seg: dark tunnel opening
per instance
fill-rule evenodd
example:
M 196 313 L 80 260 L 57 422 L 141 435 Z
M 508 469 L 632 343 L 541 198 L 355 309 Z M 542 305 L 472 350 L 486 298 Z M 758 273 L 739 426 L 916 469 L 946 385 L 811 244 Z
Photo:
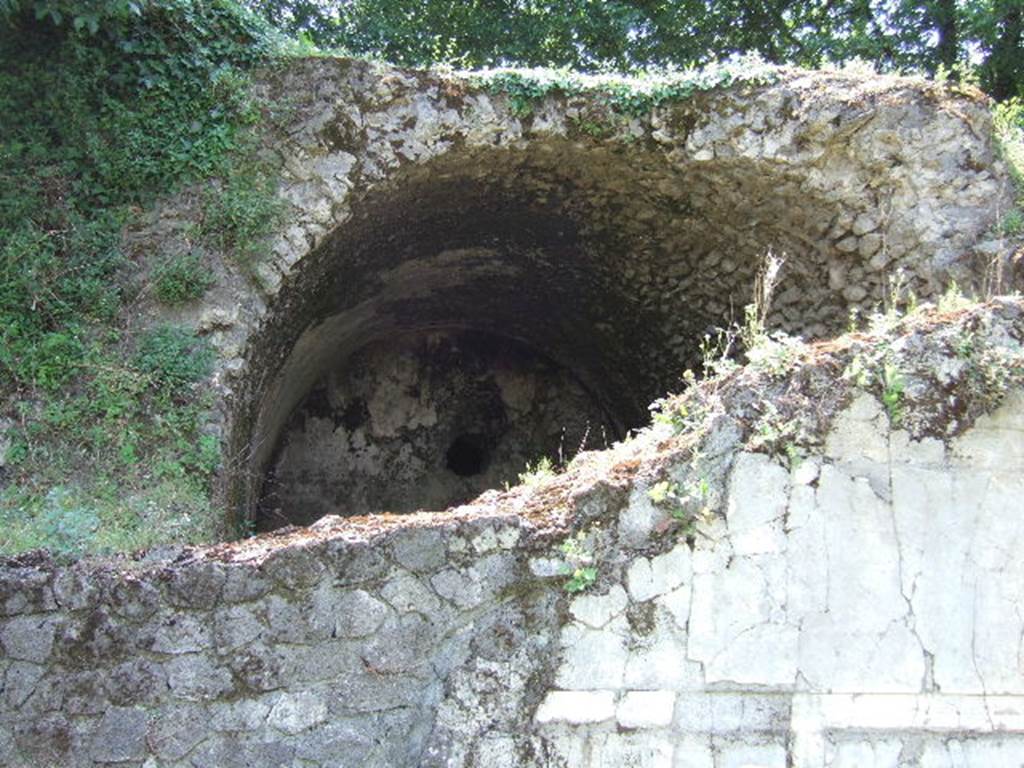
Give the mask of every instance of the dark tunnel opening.
M 488 458 L 487 441 L 485 435 L 475 434 L 461 434 L 453 440 L 445 454 L 445 466 L 452 472 L 461 477 L 472 477 L 482 473 L 487 464 Z
M 580 148 L 565 142 L 545 152 L 489 151 L 480 156 L 451 156 L 409 172 L 360 199 L 347 222 L 307 255 L 279 294 L 255 350 L 254 365 L 264 372 L 252 388 L 250 415 L 235 421 L 240 452 L 248 454 L 247 473 L 235 485 L 241 512 L 261 530 L 313 522 L 321 516 L 445 509 L 510 482 L 541 457 L 567 462 L 578 450 L 600 448 L 647 423 L 649 402 L 680 387 L 682 370 L 699 367 L 700 341 L 709 329 L 727 324 L 750 299 L 755 273 L 768 245 L 790 256 L 774 305 L 775 324 L 811 332 L 844 322 L 846 309 L 816 288 L 826 281 L 822 249 L 810 240 L 834 218 L 829 206 L 803 195 L 800 207 L 786 202 L 799 193 L 800 180 L 771 175 L 756 165 L 731 162 L 683 174 L 652 155 Z

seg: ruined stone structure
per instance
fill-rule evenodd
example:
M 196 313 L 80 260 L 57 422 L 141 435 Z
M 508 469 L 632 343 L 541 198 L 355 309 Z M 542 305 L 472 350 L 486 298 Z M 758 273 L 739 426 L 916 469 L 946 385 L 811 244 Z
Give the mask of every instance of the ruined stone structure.
M 265 528 L 320 522 L 217 547 L 62 567 L 33 555 L 0 568 L 0 765 L 26 766 L 640 766 L 660 768 L 798 768 L 1019 766 L 1024 759 L 1024 522 L 1024 396 L 1020 393 L 1024 308 L 1012 300 L 958 313 L 918 315 L 875 335 L 795 348 L 692 391 L 688 408 L 666 402 L 660 424 L 621 441 L 648 420 L 648 402 L 680 387 L 680 371 L 699 362 L 704 333 L 741 316 L 766 250 L 786 256 L 768 325 L 812 338 L 834 337 L 851 315 L 880 305 L 898 269 L 919 297 L 936 296 L 954 276 L 963 286 L 1008 279 L 987 236 L 1010 191 L 994 154 L 983 104 L 906 79 L 776 71 L 768 82 L 711 89 L 632 118 L 613 111 L 599 93 L 547 96 L 528 109 L 466 77 L 401 71 L 361 62 L 321 59 L 291 64 L 265 78 L 264 94 L 284 115 L 267 145 L 280 155 L 289 214 L 254 287 L 212 253 L 222 279 L 195 318 L 222 352 L 216 381 L 230 456 L 224 482 L 231 514 Z M 134 242 L 172 249 L 194 213 L 186 196 L 166 202 Z M 502 491 L 532 460 L 573 458 L 566 472 Z
M 781 381 L 749 370 L 732 383 L 696 433 L 662 425 L 608 451 L 582 454 L 565 473 L 537 486 L 490 494 L 450 512 L 376 518 L 325 518 L 312 527 L 161 559 L 63 567 L 27 557 L 0 570 L 0 674 L 0 764 L 11 766 L 488 766 L 639 766 L 659 768 L 864 768 L 872 766 L 1018 766 L 1024 753 L 1023 614 L 1024 391 L 1015 390 L 991 414 L 979 416 L 978 366 L 1024 360 L 1024 306 L 1019 301 L 898 334 L 893 343 L 910 394 L 905 428 L 893 429 L 877 398 L 835 377 L 870 345 L 813 355 Z M 783 412 L 795 389 L 805 394 L 808 454 L 798 463 L 751 449 L 758 431 L 753 413 Z M 699 478 L 708 484 L 709 513 L 689 531 L 650 493 L 659 482 L 685 487 Z M 562 565 L 590 561 L 597 575 L 585 591 L 570 595 Z M 977 352 L 957 353 L 966 338 Z
M 702 334 L 741 317 L 766 250 L 786 257 L 769 324 L 816 338 L 845 328 L 852 308 L 866 313 L 883 301 L 887 282 L 900 268 L 920 298 L 942 291 L 953 276 L 968 286 L 977 274 L 968 251 L 1009 205 L 1007 182 L 995 164 L 986 109 L 981 102 L 903 80 L 775 71 L 769 84 L 714 89 L 632 119 L 613 112 L 599 94 L 549 97 L 518 111 L 509 97 L 463 77 L 407 72 L 356 62 L 323 59 L 296 63 L 268 77 L 264 95 L 285 114 L 272 143 L 283 164 L 282 196 L 290 202 L 283 233 L 272 242 L 273 259 L 259 266 L 264 295 L 234 283 L 210 296 L 209 327 L 237 375 L 225 383 L 234 473 L 230 503 L 240 517 L 261 517 L 262 528 L 334 514 L 444 507 L 501 482 L 514 482 L 528 460 L 594 447 L 646 422 L 649 402 L 680 385 L 681 370 L 697 365 Z M 433 371 L 402 360 L 399 350 L 429 344 L 431 335 L 472 332 L 484 347 L 515 343 L 530 355 L 497 355 L 474 381 L 436 393 L 426 379 L 452 380 L 461 361 L 441 355 Z M 488 471 L 457 480 L 447 465 L 447 451 L 461 434 L 478 435 L 491 459 Z M 344 372 L 360 368 L 358 355 L 376 342 L 389 342 L 396 356 L 389 382 L 345 380 Z M 395 435 L 372 414 L 363 422 L 357 416 L 377 385 L 407 390 L 390 408 L 409 419 Z M 514 393 L 495 392 L 509 376 L 551 393 L 552 413 L 515 414 Z M 357 490 L 364 486 L 434 490 L 369 498 Z M 591 402 L 577 422 L 563 420 L 585 392 Z M 448 432 L 427 438 L 420 426 L 436 419 Z M 412 451 L 399 459 L 387 444 L 396 437 Z M 443 412 L 484 412 L 462 424 Z M 308 510 L 297 508 L 316 486 L 323 490 Z M 267 471 L 277 477 L 265 499 Z M 523 435 L 536 435 L 531 457 Z

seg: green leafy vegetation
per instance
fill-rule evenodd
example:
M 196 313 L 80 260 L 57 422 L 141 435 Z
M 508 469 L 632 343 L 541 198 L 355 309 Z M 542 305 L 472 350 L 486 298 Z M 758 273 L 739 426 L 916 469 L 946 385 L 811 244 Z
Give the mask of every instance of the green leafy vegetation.
M 1015 234 L 1020 231 L 1024 216 L 1021 210 L 1024 205 L 1024 95 L 993 106 L 993 121 L 999 150 L 1017 186 L 1018 207 L 1005 213 L 1002 225 L 1005 234 Z
M 648 490 L 648 496 L 654 505 L 663 509 L 675 520 L 682 524 L 681 533 L 688 536 L 695 532 L 698 521 L 707 518 L 710 513 L 709 503 L 711 495 L 710 485 L 706 477 L 697 477 L 681 485 L 672 481 L 664 480 L 657 483 Z
M 741 54 L 757 54 L 770 63 L 816 67 L 864 60 L 884 71 L 921 72 L 951 80 L 974 80 L 1000 101 L 1020 94 L 1024 81 L 1024 8 L 1018 0 L 895 0 L 871 3 L 860 0 L 814 0 L 798 3 L 787 0 L 667 0 L 655 3 L 638 3 L 627 0 L 538 0 L 531 2 L 482 3 L 451 0 L 354 0 L 344 3 L 321 3 L 310 0 L 248 0 L 249 4 L 271 22 L 312 45 L 412 65 L 446 64 L 466 68 L 509 67 L 558 67 L 591 72 L 631 72 L 654 68 L 694 69 Z
M 534 462 L 528 463 L 525 472 L 518 474 L 518 484 L 529 487 L 534 487 L 542 484 L 556 476 L 556 471 L 554 462 L 548 457 L 544 456 Z
M 274 230 L 282 215 L 282 203 L 274 194 L 274 178 L 270 169 L 260 164 L 252 164 L 235 170 L 216 184 L 208 186 L 203 192 L 201 216 L 197 233 L 203 242 L 230 256 L 241 266 L 250 267 L 266 252 L 261 238 Z
M 966 378 L 969 394 L 974 406 L 981 411 L 991 411 L 1000 405 L 1008 392 L 1024 385 L 1024 359 L 1018 354 L 991 342 L 982 327 L 965 327 L 954 347 L 958 357 L 966 363 Z
M 904 415 L 904 408 L 903 401 L 905 385 L 904 377 L 895 363 L 887 361 L 882 364 L 880 372 L 880 377 L 882 388 L 882 402 L 889 416 L 890 422 L 893 427 L 897 427 L 902 423 Z
M 596 582 L 598 575 L 598 570 L 595 564 L 595 557 L 589 535 L 583 531 L 579 531 L 575 536 L 565 539 L 559 548 L 564 559 L 563 572 L 570 577 L 562 587 L 569 593 L 576 593 L 584 591 L 590 587 Z
M 220 528 L 210 507 L 210 480 L 220 461 L 219 442 L 208 430 L 210 399 L 201 382 L 210 371 L 214 354 L 207 344 L 183 328 L 158 327 L 135 337 L 126 321 L 144 263 L 124 251 L 122 230 L 159 196 L 207 179 L 260 178 L 245 201 L 265 217 L 269 204 L 256 205 L 258 194 L 268 197 L 271 175 L 255 166 L 252 127 L 261 113 L 249 93 L 247 70 L 275 52 L 275 38 L 262 21 L 229 0 L 99 0 L 90 4 L 65 0 L 5 0 L 0 7 L 0 221 L 0 426 L 9 445 L 0 479 L 0 551 L 13 552 L 43 545 L 66 556 L 214 537 Z M 155 298 L 172 306 L 200 297 L 211 283 L 197 251 L 155 263 L 151 275 Z M 263 231 L 250 219 L 217 223 L 215 245 L 246 252 Z
M 904 417 L 904 401 L 905 379 L 899 368 L 889 340 L 884 339 L 881 343 L 854 355 L 844 373 L 845 378 L 852 381 L 861 389 L 874 390 L 886 409 L 892 428 L 900 426 Z M 895 326 L 888 326 L 886 330 L 891 330 Z
M 804 458 L 811 440 L 807 434 L 801 421 L 791 415 L 784 415 L 773 402 L 767 400 L 759 405 L 761 412 L 753 427 L 753 432 L 748 443 L 752 449 L 762 451 L 779 458 L 791 469 L 795 469 Z
M 653 423 L 667 425 L 677 434 L 681 434 L 699 431 L 703 426 L 707 415 L 706 410 L 701 402 L 689 402 L 686 398 L 669 396 L 655 401 L 650 406 Z M 687 370 L 684 374 L 683 381 L 690 390 L 696 383 L 696 375 L 691 371 Z
M 179 305 L 201 298 L 214 283 L 214 278 L 204 266 L 201 252 L 194 250 L 164 258 L 156 267 L 153 274 L 153 292 L 159 300 L 168 305 Z
M 139 340 L 135 361 L 136 369 L 149 376 L 153 384 L 170 394 L 180 394 L 185 387 L 199 381 L 209 374 L 212 367 L 213 351 L 204 339 L 200 339 L 187 329 L 170 326 L 161 326 L 145 332 Z
M 164 305 L 180 306 L 201 298 L 214 280 L 204 260 L 214 250 L 251 272 L 263 255 L 265 237 L 281 222 L 274 167 L 259 157 L 254 128 L 267 112 L 250 94 L 249 70 L 280 52 L 282 40 L 266 21 L 297 37 L 306 52 L 319 46 L 406 63 L 498 68 L 479 75 L 481 85 L 507 96 L 516 112 L 527 117 L 547 96 L 588 94 L 599 106 L 576 120 L 577 131 L 598 141 L 666 102 L 738 82 L 761 83 L 775 76 L 765 62 L 816 65 L 868 59 L 887 71 L 926 72 L 948 82 L 978 83 L 1002 102 L 993 111 L 1002 152 L 1018 181 L 1024 183 L 1022 9 L 1018 0 L 912 3 L 811 2 L 588 2 L 485 4 L 440 0 L 325 3 L 300 0 L 221 0 L 0 0 L 0 314 L 0 444 L 10 444 L 0 462 L 0 552 L 14 552 L 42 545 L 68 556 L 216 536 L 220 527 L 210 503 L 211 480 L 222 460 L 205 382 L 214 361 L 211 346 L 186 328 L 160 325 L 144 329 L 129 321 L 142 284 Z M 706 337 L 702 345 L 704 376 L 732 371 L 740 354 L 769 377 L 783 376 L 804 353 L 799 341 L 765 331 L 770 285 L 740 324 Z M 195 247 L 173 256 L 126 253 L 123 232 L 159 197 L 186 188 L 195 193 L 199 211 L 187 240 Z M 898 420 L 903 379 L 880 358 L 868 361 L 872 382 Z M 1014 373 L 994 352 L 970 352 L 979 388 L 994 391 Z M 699 427 L 706 415 L 700 406 L 667 399 L 654 415 L 680 431 Z M 518 478 L 526 485 L 540 484 L 555 474 L 553 462 L 543 458 Z M 1001 213 L 1000 236 L 1015 237 L 1022 231 L 1021 204 Z M 569 584 L 584 590 L 597 576 L 581 550 Z M 786 443 L 785 425 L 767 420 L 758 434 L 773 445 Z M 664 488 L 664 500 L 700 498 L 699 488 Z M 509 71 L 510 65 L 555 67 L 545 72 Z M 872 323 L 894 322 L 894 309 Z
M 739 82 L 756 83 L 771 82 L 776 72 L 757 57 L 743 57 L 734 61 L 711 65 L 701 69 L 655 73 L 642 73 L 634 77 L 610 75 L 588 75 L 562 70 L 538 70 L 528 71 L 496 70 L 475 75 L 473 81 L 495 93 L 502 93 L 508 96 L 514 112 L 521 117 L 529 116 L 540 101 L 552 94 L 567 96 L 587 94 L 604 103 L 613 115 L 628 117 L 642 116 L 664 103 L 683 100 L 700 91 L 705 91 Z M 608 123 L 592 119 L 579 123 L 580 130 L 593 136 L 601 137 L 609 131 Z
M 1000 223 L 1000 230 L 1002 234 L 1011 236 L 1019 234 L 1024 231 L 1024 213 L 1018 208 L 1013 208 L 1004 215 Z

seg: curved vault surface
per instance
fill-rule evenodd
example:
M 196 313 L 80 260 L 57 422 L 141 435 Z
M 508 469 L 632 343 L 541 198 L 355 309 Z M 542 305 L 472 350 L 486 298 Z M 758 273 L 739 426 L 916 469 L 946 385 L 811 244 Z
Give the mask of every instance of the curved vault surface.
M 773 84 L 724 87 L 631 119 L 612 112 L 599 95 L 551 95 L 523 116 L 504 97 L 460 77 L 396 70 L 362 62 L 318 60 L 292 64 L 264 85 L 271 99 L 289 99 L 293 117 L 274 145 L 283 158 L 282 196 L 291 204 L 287 227 L 273 242 L 273 260 L 259 266 L 266 296 L 251 296 L 217 340 L 245 352 L 224 384 L 230 390 L 231 502 L 241 516 L 260 515 L 263 528 L 334 514 L 440 508 L 510 480 L 541 455 L 571 457 L 581 446 L 597 448 L 643 422 L 649 401 L 678 385 L 681 371 L 698 363 L 703 334 L 742 316 L 759 265 L 768 251 L 785 258 L 768 325 L 809 336 L 827 336 L 845 325 L 851 312 L 880 304 L 890 277 L 901 271 L 919 297 L 940 290 L 952 275 L 970 283 L 973 266 L 960 256 L 992 223 L 993 200 L 1004 193 L 983 104 L 905 80 L 779 71 Z M 519 403 L 532 391 L 541 405 L 526 413 Z

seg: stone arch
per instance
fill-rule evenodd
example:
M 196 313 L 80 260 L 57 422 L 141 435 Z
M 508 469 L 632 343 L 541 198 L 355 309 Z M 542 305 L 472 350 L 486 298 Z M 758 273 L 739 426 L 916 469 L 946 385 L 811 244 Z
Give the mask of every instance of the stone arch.
M 680 372 L 697 362 L 699 341 L 709 329 L 742 316 L 760 259 L 768 248 L 787 258 L 773 307 L 771 325 L 814 337 L 842 328 L 851 309 L 868 307 L 882 298 L 887 273 L 904 268 L 919 294 L 927 294 L 960 266 L 949 254 L 983 230 L 997 182 L 979 159 L 992 160 L 988 140 L 965 137 L 986 119 L 973 103 L 952 111 L 900 80 L 844 81 L 841 94 L 828 94 L 829 76 L 783 74 L 775 85 L 724 89 L 630 120 L 614 114 L 597 96 L 549 97 L 527 117 L 516 113 L 505 98 L 462 80 L 346 62 L 314 62 L 286 73 L 270 88 L 300 94 L 302 118 L 282 146 L 287 178 L 281 193 L 295 206 L 288 230 L 275 242 L 276 264 L 264 277 L 272 295 L 249 342 L 246 375 L 233 400 L 231 446 L 243 460 L 231 481 L 233 502 L 243 516 L 252 514 L 288 423 L 316 385 L 369 347 L 430 334 L 479 333 L 497 345 L 509 344 L 565 375 L 614 438 L 642 423 L 649 401 L 678 385 Z M 328 402 L 329 416 L 316 404 L 312 416 L 342 422 L 351 403 Z M 946 146 L 924 145 L 924 133 L 957 138 Z M 972 176 L 972 184 L 948 187 L 953 173 Z M 605 122 L 600 133 L 582 128 L 595 114 Z M 285 512 L 286 520 L 309 523 L 316 516 Z M 400 481 L 413 487 L 424 478 L 412 473 Z M 444 465 L 444 451 L 434 447 L 433 465 Z M 339 503 L 322 512 L 352 513 Z

